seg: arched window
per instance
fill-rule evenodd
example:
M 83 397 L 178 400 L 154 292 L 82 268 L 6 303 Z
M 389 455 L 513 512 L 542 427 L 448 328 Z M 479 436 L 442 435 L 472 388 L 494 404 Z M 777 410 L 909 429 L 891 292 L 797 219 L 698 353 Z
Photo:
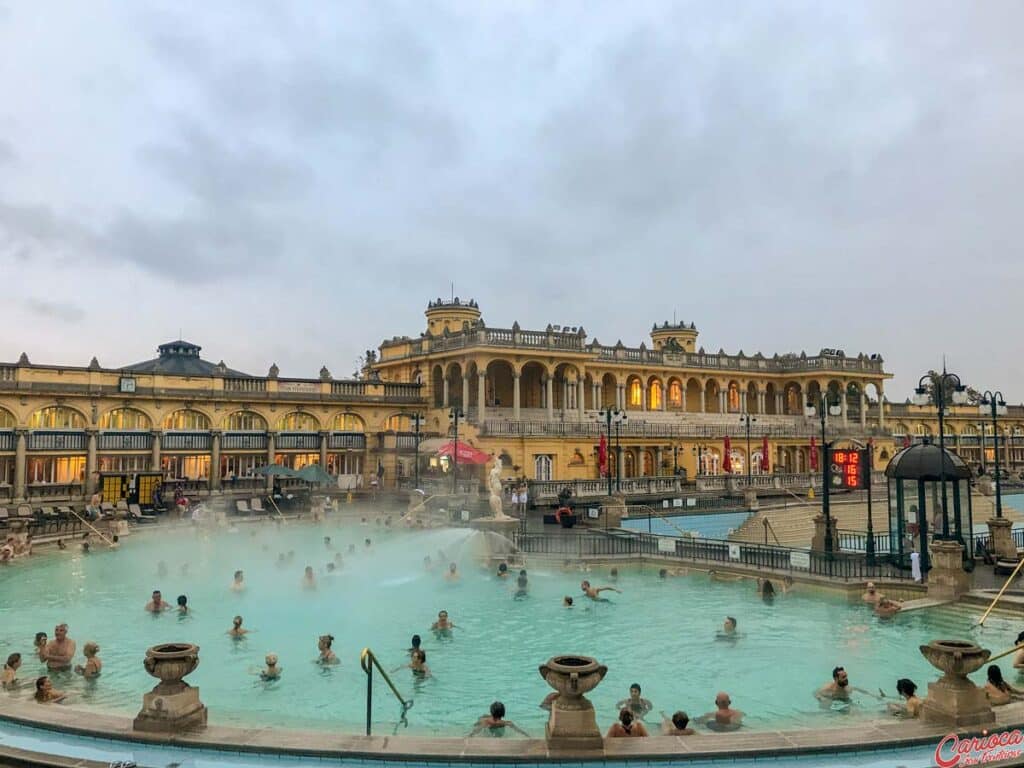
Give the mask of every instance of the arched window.
M 386 431 L 405 432 L 409 432 L 413 429 L 409 415 L 405 414 L 395 414 L 387 418 L 384 429 Z
M 635 378 L 631 380 L 629 388 L 629 406 L 641 407 L 643 399 L 643 388 L 639 379 Z
M 900 422 L 895 425 L 893 429 L 893 434 L 898 437 L 907 435 L 907 426 Z
M 205 414 L 193 410 L 183 409 L 171 413 L 166 416 L 163 422 L 163 429 L 168 430 L 195 431 L 208 431 L 210 428 L 210 420 Z
M 660 410 L 662 406 L 662 386 L 660 382 L 655 380 L 650 383 L 648 394 L 648 408 L 651 410 Z
M 358 415 L 350 413 L 344 413 L 336 416 L 333 421 L 332 426 L 332 431 L 347 432 L 356 432 L 361 433 L 365 432 L 365 423 Z
M 708 475 L 718 475 L 720 472 L 720 455 L 716 449 L 702 451 L 700 459 L 701 467 L 701 474 Z
M 751 469 L 753 474 L 763 474 L 763 455 L 761 449 L 755 449 L 751 455 Z
M 928 425 L 919 423 L 914 426 L 914 434 L 917 436 L 927 436 L 931 435 L 931 430 Z
M 293 412 L 282 416 L 278 423 L 278 431 L 305 432 L 314 432 L 319 431 L 319 423 L 317 419 L 310 414 L 301 412 Z
M 539 481 L 548 481 L 552 480 L 552 460 L 550 455 L 537 455 L 535 458 L 535 479 Z
M 254 412 L 248 411 L 237 411 L 228 415 L 224 421 L 224 429 L 228 431 L 267 431 L 267 422 L 262 416 Z
M 682 406 L 682 386 L 680 381 L 676 380 L 672 380 L 669 384 L 668 391 L 668 405 L 671 407 L 678 408 Z
M 745 474 L 746 472 L 745 458 L 743 453 L 736 449 L 730 449 L 730 469 L 733 474 Z
M 12 413 L 4 409 L 0 408 L 0 429 L 14 429 L 16 425 L 16 419 Z
M 87 426 L 85 417 L 77 411 L 63 406 L 52 406 L 35 411 L 31 416 L 28 425 L 30 429 L 83 429 Z
M 122 408 L 109 411 L 101 416 L 99 423 L 99 428 L 105 430 L 117 430 L 121 431 L 136 430 L 143 431 L 152 429 L 152 422 L 146 414 L 136 409 L 128 408 Z
M 976 427 L 972 424 L 966 424 L 962 429 L 961 435 L 966 436 L 977 437 L 978 431 Z

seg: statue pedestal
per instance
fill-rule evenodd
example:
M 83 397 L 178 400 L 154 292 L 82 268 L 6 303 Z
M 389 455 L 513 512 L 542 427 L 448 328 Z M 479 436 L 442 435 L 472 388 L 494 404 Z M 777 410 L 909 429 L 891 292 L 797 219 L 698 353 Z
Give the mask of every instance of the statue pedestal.
M 759 510 L 759 502 L 756 490 L 750 489 L 746 489 L 744 492 L 744 504 L 749 510 L 755 512 Z
M 207 708 L 199 700 L 199 688 L 186 685 L 185 690 L 170 694 L 162 694 L 154 691 L 144 694 L 142 709 L 133 721 L 133 731 L 176 733 L 183 730 L 202 728 L 207 725 Z
M 541 677 L 560 694 L 552 700 L 549 719 L 545 729 L 546 739 L 550 749 L 583 750 L 599 750 L 604 747 L 601 732 L 597 725 L 594 707 L 585 695 L 598 685 L 607 673 L 607 667 L 590 657 L 567 655 L 554 657 L 540 667 Z
M 989 658 L 990 652 L 969 641 L 947 640 L 936 640 L 920 647 L 921 653 L 931 664 L 944 673 L 939 680 L 928 685 L 928 693 L 923 706 L 923 716 L 926 721 L 954 727 L 974 726 L 994 722 L 995 718 L 992 708 L 983 690 L 968 679 L 967 675 L 981 668 Z
M 1010 560 L 1014 561 L 1018 559 L 1017 549 L 1012 537 L 1012 521 L 1006 518 L 991 518 L 986 522 L 990 533 L 992 554 L 999 559 Z
M 927 576 L 927 597 L 935 599 L 949 601 L 955 600 L 970 590 L 970 576 L 963 569 L 963 545 L 955 541 L 935 540 L 930 545 L 931 569 Z
M 826 534 L 825 517 L 820 514 L 813 517 L 814 530 L 811 545 L 811 550 L 815 552 L 825 552 Z M 838 539 L 836 535 L 834 518 L 831 520 L 832 548 L 832 552 L 839 552 Z
M 621 527 L 621 522 L 626 510 L 625 497 L 613 495 L 602 497 L 596 501 L 601 510 L 599 518 L 595 520 L 583 520 L 584 523 L 595 528 L 616 528 Z

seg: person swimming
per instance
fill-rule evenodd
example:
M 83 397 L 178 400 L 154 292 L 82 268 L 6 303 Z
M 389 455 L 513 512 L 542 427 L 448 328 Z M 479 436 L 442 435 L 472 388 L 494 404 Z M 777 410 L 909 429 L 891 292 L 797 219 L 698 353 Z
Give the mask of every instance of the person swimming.
M 273 681 L 279 679 L 283 668 L 278 665 L 278 656 L 274 653 L 268 653 L 265 657 L 265 668 L 259 674 L 260 678 L 265 681 Z
M 233 577 L 233 581 L 230 587 L 231 591 L 238 592 L 244 591 L 245 587 L 244 574 L 243 570 L 235 570 Z
M 423 678 L 432 676 L 430 670 L 426 663 L 426 653 L 420 648 L 413 648 L 410 653 L 410 662 L 395 668 L 390 672 L 393 674 L 399 670 L 407 668 L 412 670 L 414 676 Z
M 716 731 L 729 731 L 736 730 L 741 727 L 744 713 L 731 707 L 731 699 L 726 692 L 719 692 L 716 696 L 715 702 L 716 710 L 700 716 L 695 722 L 705 725 L 708 729 Z
M 651 702 L 641 696 L 641 688 L 639 683 L 634 683 L 630 686 L 628 698 L 617 702 L 616 709 L 628 709 L 637 720 L 641 720 L 652 710 L 653 706 Z
M 449 582 L 454 582 L 460 580 L 460 575 L 458 572 L 456 563 L 454 561 L 449 564 L 448 570 L 445 576 L 445 580 Z
M 233 627 L 226 633 L 235 640 L 243 639 L 250 630 L 243 628 L 243 617 L 240 615 L 236 615 L 233 619 Z
M 432 624 L 431 629 L 436 632 L 441 633 L 450 633 L 451 629 L 457 626 L 449 620 L 449 616 L 446 610 L 439 611 L 437 620 Z
M 163 600 L 161 590 L 154 590 L 151 596 L 151 600 L 146 604 L 145 609 L 148 612 L 158 614 L 164 611 L 169 610 L 171 606 L 167 602 Z
M 191 615 L 190 609 L 188 605 L 188 599 L 186 595 L 182 594 L 177 597 L 178 614 L 181 616 Z
M 83 651 L 86 661 L 84 665 L 76 665 L 74 671 L 86 678 L 95 678 L 101 673 L 102 667 L 102 661 L 98 658 L 98 653 L 100 649 L 99 645 L 93 641 L 88 641 L 83 647 Z
M 419 634 L 414 634 L 411 639 L 410 649 L 408 647 L 407 651 L 410 655 L 415 651 L 421 649 L 421 638 Z
M 608 591 L 613 591 L 620 594 L 623 593 L 617 587 L 607 586 L 594 588 L 588 580 L 581 581 L 581 589 L 584 595 L 594 601 L 601 602 L 611 602 L 606 599 L 599 596 L 601 592 Z
M 902 604 L 883 595 L 879 595 L 879 599 L 875 605 L 874 614 L 880 618 L 887 619 L 891 618 L 902 609 Z
M 508 566 L 506 562 L 501 562 L 498 566 L 497 572 L 496 576 L 500 579 L 504 579 L 508 578 L 509 574 Z
M 40 676 L 36 681 L 35 700 L 40 703 L 58 703 L 62 701 L 66 698 L 66 694 L 54 688 L 50 679 L 48 676 Z
M 572 596 L 564 596 L 563 601 L 563 607 L 572 608 L 574 604 Z
M 325 548 L 329 549 L 333 549 L 332 541 L 330 536 L 324 536 L 323 542 L 324 541 Z
M 737 628 L 737 620 L 733 617 L 727 616 L 723 624 L 723 628 L 716 633 L 716 640 L 734 640 L 738 638 L 736 630 Z
M 528 734 L 511 721 L 505 719 L 506 710 L 504 704 L 498 700 L 491 704 L 488 715 L 480 717 L 473 729 L 467 736 L 472 737 L 486 730 L 493 736 L 503 736 L 505 729 L 509 728 L 524 736 L 528 736 Z
M 619 576 L 618 568 L 613 566 L 610 570 L 609 575 L 610 580 L 617 581 Z
M 304 575 L 301 583 L 303 588 L 309 590 L 316 589 L 316 581 L 314 572 L 312 566 L 307 565 L 304 571 Z
M 899 703 L 889 703 L 887 708 L 890 713 L 907 718 L 915 718 L 919 717 L 923 706 L 923 701 L 916 695 L 917 685 L 908 679 L 902 678 L 897 681 L 896 689 L 898 694 L 904 699 Z
M 325 665 L 331 665 L 338 664 L 339 660 L 336 654 L 332 651 L 332 646 L 334 639 L 333 635 L 327 634 L 319 636 L 318 645 L 319 652 L 318 663 Z

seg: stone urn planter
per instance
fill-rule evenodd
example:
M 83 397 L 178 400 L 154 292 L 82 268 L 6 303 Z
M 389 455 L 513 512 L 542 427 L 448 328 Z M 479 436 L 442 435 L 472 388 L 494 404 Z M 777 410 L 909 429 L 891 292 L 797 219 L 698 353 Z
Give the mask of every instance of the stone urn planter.
M 551 701 L 549 720 L 546 729 L 546 738 L 555 746 L 577 749 L 602 748 L 601 733 L 597 725 L 593 706 L 585 695 L 595 688 L 607 674 L 607 668 L 592 657 L 572 655 L 555 656 L 539 667 L 540 676 L 559 694 Z
M 968 675 L 980 669 L 992 654 L 989 650 L 981 648 L 972 642 L 959 640 L 935 640 L 918 648 L 927 661 L 943 673 L 939 680 L 928 685 L 928 693 L 923 710 L 926 721 L 959 726 L 969 726 L 993 722 L 995 717 L 984 691 L 968 679 Z
M 143 708 L 133 722 L 133 729 L 141 731 L 170 732 L 205 727 L 207 720 L 207 710 L 199 698 L 199 689 L 184 682 L 183 678 L 195 670 L 199 663 L 199 646 L 186 643 L 168 643 L 151 647 L 147 650 L 143 664 L 147 672 L 160 681 L 149 693 L 144 694 Z

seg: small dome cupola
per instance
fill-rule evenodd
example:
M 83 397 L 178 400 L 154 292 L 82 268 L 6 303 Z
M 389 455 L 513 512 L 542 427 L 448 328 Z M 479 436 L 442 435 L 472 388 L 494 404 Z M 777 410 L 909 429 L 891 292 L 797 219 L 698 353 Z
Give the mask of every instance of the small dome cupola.
M 465 327 L 475 325 L 481 319 L 481 311 L 474 299 L 462 300 L 457 296 L 449 300 L 439 299 L 429 302 L 425 314 L 428 320 L 427 333 L 432 336 L 444 335 L 445 331 L 449 333 L 461 332 Z
M 698 332 L 694 324 L 682 322 L 678 323 L 671 323 L 664 321 L 661 325 L 654 323 L 650 335 L 654 349 L 669 352 L 695 352 Z

